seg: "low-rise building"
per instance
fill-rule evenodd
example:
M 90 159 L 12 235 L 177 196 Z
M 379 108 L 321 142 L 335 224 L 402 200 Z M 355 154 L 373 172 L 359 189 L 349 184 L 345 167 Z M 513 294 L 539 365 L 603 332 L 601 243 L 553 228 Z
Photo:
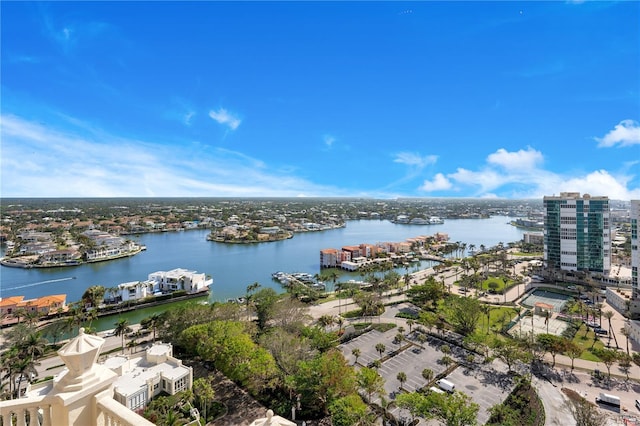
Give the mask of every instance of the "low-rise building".
M 131 410 L 138 411 L 145 408 L 152 398 L 163 392 L 172 395 L 191 388 L 193 383 L 193 372 L 191 367 L 184 366 L 181 361 L 173 356 L 171 343 L 156 343 L 147 349 L 144 355 L 132 358 L 122 355 L 114 356 L 107 359 L 103 365 L 119 375 L 114 384 L 114 399 Z
M 17 312 L 37 313 L 41 315 L 49 315 L 66 309 L 66 294 L 60 294 L 58 295 L 49 295 L 38 298 L 25 300 L 23 296 L 15 296 L 4 298 L 0 298 L 0 314 L 11 316 L 15 316 Z
M 206 291 L 213 281 L 203 273 L 199 273 L 180 268 L 167 271 L 159 271 L 148 274 L 148 280 L 142 281 L 133 281 L 119 284 L 116 291 L 105 296 L 106 302 L 119 302 L 142 299 L 148 297 L 183 290 L 189 293 L 196 293 Z

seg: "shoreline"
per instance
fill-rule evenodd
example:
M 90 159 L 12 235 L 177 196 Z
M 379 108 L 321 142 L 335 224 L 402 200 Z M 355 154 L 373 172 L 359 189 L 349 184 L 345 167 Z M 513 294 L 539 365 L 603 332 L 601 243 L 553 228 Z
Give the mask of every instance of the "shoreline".
M 106 257 L 98 259 L 74 261 L 70 263 L 65 262 L 61 263 L 56 263 L 40 264 L 20 262 L 14 259 L 20 259 L 20 257 L 16 258 L 9 258 L 5 257 L 0 259 L 0 265 L 7 267 L 26 269 L 35 269 L 33 268 L 42 269 L 50 268 L 71 267 L 80 266 L 84 264 L 98 263 L 130 257 L 134 256 L 147 249 L 143 246 L 134 251 Z

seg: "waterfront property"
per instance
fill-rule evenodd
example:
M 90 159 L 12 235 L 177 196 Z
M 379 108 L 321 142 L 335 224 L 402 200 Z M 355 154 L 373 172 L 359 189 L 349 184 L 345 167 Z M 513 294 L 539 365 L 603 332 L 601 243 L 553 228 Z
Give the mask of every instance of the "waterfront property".
M 442 248 L 444 242 L 448 241 L 449 237 L 446 233 L 437 233 L 432 236 L 418 236 L 399 242 L 379 242 L 375 244 L 344 245 L 341 249 L 330 248 L 320 250 L 320 268 L 340 268 L 349 271 L 356 271 L 365 266 L 374 265 L 391 261 L 396 264 L 414 260 L 416 256 L 414 252 L 418 252 L 420 257 L 424 259 L 439 260 L 430 253 L 429 249 L 436 250 Z
M 184 291 L 190 294 L 202 292 L 206 291 L 213 282 L 212 278 L 208 278 L 205 273 L 199 273 L 180 268 L 167 271 L 160 271 L 154 272 L 148 275 L 148 279 L 144 281 L 135 281 L 122 283 L 110 291 L 105 296 L 105 301 L 109 303 L 116 303 L 143 299 L 152 296 L 156 296 L 177 291 Z
M 66 309 L 66 294 L 59 294 L 57 295 L 49 295 L 33 299 L 24 300 L 24 296 L 16 296 L 4 298 L 0 298 L 0 315 L 5 315 L 18 321 L 20 315 L 28 314 L 32 313 L 40 315 L 48 315 L 65 311 Z
M 131 358 L 124 355 L 116 355 L 109 358 L 102 364 L 117 373 L 119 377 L 114 383 L 114 399 L 131 410 L 135 411 L 145 408 L 153 397 L 157 396 L 163 392 L 172 395 L 191 388 L 193 383 L 193 372 L 191 367 L 183 365 L 181 360 L 173 357 L 172 345 L 168 343 L 156 343 L 147 349 L 144 355 Z

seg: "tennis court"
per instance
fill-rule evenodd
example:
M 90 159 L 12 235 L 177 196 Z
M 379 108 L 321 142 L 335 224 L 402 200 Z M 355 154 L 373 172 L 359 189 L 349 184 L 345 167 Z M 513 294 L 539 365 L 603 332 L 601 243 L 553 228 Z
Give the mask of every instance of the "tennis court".
M 572 296 L 557 293 L 545 290 L 538 289 L 534 291 L 521 302 L 522 305 L 527 308 L 533 308 L 535 304 L 541 302 L 553 306 L 553 312 L 557 313 L 562 311 L 563 308 L 566 303 Z

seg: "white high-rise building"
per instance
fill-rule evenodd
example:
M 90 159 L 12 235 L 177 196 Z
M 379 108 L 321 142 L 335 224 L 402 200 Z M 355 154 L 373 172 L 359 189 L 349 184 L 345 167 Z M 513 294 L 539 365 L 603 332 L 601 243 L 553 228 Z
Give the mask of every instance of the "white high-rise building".
M 631 232 L 631 272 L 632 294 L 632 303 L 637 307 L 640 303 L 640 290 L 638 272 L 640 268 L 640 252 L 638 235 L 640 219 L 640 200 L 631 200 L 630 218 Z M 636 311 L 640 311 L 640 309 L 636 309 Z
M 563 192 L 558 196 L 547 196 L 543 197 L 544 207 L 544 261 L 547 268 L 596 273 L 608 275 L 611 268 L 611 240 L 609 200 L 606 196 L 591 197 L 588 193 L 581 197 L 580 193 L 570 192 Z

